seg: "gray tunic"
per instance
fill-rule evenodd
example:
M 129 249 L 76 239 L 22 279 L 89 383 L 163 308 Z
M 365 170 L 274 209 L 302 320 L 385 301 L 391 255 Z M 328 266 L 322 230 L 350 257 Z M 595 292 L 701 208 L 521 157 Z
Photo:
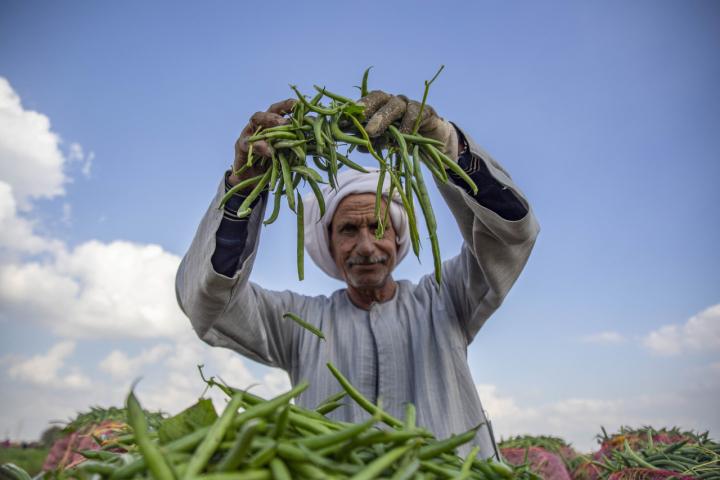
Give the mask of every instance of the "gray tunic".
M 483 324 L 500 305 L 526 263 L 540 228 L 531 210 L 521 220 L 506 220 L 479 204 L 459 187 L 449 182 L 438 187 L 456 220 L 464 240 L 461 253 L 443 263 L 441 288 L 436 288 L 432 274 L 422 277 L 417 284 L 405 280 L 399 281 L 395 297 L 386 302 L 374 304 L 369 311 L 353 306 L 343 288 L 328 296 L 308 296 L 289 291 L 269 291 L 249 281 L 259 241 L 265 204 L 254 210 L 248 223 L 248 239 L 236 274 L 231 278 L 216 273 L 211 265 L 216 233 L 223 216 L 217 205 L 225 187 L 221 184 L 178 271 L 176 282 L 178 301 L 200 338 L 211 345 L 229 348 L 261 363 L 286 370 L 293 384 L 308 379 L 311 387 L 297 398 L 297 404 L 311 408 L 341 388 L 325 365 L 331 361 L 364 395 L 373 400 L 382 399 L 383 408 L 402 419 L 405 403 L 412 402 L 417 406 L 417 421 L 441 438 L 481 425 L 473 443 L 481 447 L 481 457 L 495 455 L 494 439 L 467 363 L 467 347 Z M 493 177 L 513 191 L 527 207 L 527 202 L 502 167 L 468 137 L 471 153 L 484 161 Z M 329 415 L 339 420 L 357 422 L 369 418 L 353 401 Z M 327 338 L 325 342 L 281 316 L 287 312 L 294 312 L 323 331 Z

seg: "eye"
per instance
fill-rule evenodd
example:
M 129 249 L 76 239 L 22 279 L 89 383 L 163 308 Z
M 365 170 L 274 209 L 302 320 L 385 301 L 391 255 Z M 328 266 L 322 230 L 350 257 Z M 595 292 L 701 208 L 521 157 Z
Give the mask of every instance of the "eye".
M 340 227 L 340 233 L 345 234 L 352 234 L 356 232 L 358 228 L 354 225 L 350 224 L 345 224 Z

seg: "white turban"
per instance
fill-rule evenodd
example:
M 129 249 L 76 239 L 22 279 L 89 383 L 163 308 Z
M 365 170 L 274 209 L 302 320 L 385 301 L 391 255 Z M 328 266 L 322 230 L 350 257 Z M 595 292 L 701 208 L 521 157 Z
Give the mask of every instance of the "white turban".
M 363 173 L 349 168 L 337 176 L 337 188 L 335 189 L 328 185 L 322 188 L 326 209 L 324 216 L 320 218 L 320 210 L 313 192 L 309 192 L 303 199 L 304 215 L 305 248 L 316 265 L 330 276 L 340 280 L 345 280 L 330 253 L 329 227 L 337 207 L 345 197 L 352 194 L 371 193 L 376 193 L 379 177 L 379 170 L 365 167 L 369 173 Z M 400 199 L 396 194 L 390 204 L 390 218 L 397 237 L 397 265 L 407 255 L 410 245 L 408 218 Z M 389 193 L 390 181 L 387 174 L 384 181 L 383 190 L 385 197 Z

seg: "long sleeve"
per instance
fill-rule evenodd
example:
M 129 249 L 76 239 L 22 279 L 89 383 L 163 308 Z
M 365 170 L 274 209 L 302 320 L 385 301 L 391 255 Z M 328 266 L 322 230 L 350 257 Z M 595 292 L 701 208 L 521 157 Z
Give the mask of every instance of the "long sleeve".
M 527 200 L 505 170 L 486 152 L 477 145 L 468 135 L 464 134 L 475 166 L 475 175 L 491 176 L 492 181 L 483 182 L 480 193 L 474 196 L 465 189 L 461 180 L 437 185 L 455 218 L 464 241 L 460 254 L 442 264 L 442 279 L 444 293 L 456 309 L 468 343 L 470 343 L 483 324 L 500 305 L 525 266 L 539 231 L 539 225 Z
M 252 283 L 249 279 L 257 250 L 266 202 L 266 195 L 261 198 L 244 226 L 245 238 L 233 269 L 226 275 L 217 272 L 213 266 L 213 258 L 218 246 L 217 234 L 223 222 L 227 229 L 227 223 L 223 211 L 217 208 L 225 191 L 224 182 L 219 185 L 217 192 L 199 226 L 190 248 L 180 264 L 176 278 L 176 294 L 180 307 L 190 320 L 199 337 L 211 345 L 229 348 L 267 365 L 288 369 L 294 357 L 292 325 L 283 319 L 282 315 L 290 310 L 301 315 L 308 297 L 290 292 L 270 292 Z

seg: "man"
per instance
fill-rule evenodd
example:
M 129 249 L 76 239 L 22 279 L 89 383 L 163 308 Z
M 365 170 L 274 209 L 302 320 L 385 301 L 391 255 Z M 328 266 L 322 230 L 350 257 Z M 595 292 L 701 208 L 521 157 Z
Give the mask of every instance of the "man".
M 307 379 L 311 386 L 296 401 L 310 409 L 340 388 L 325 366 L 330 361 L 367 397 L 374 401 L 381 397 L 383 408 L 401 418 L 407 401 L 416 404 L 418 425 L 428 427 L 439 439 L 480 426 L 473 443 L 480 446 L 482 458 L 496 455 L 495 443 L 467 364 L 467 347 L 488 317 L 498 308 L 524 266 L 540 230 L 528 204 L 504 169 L 462 132 L 427 107 L 418 133 L 442 141 L 445 154 L 456 160 L 480 188 L 475 196 L 459 177 L 451 175 L 447 184 L 437 185 L 456 220 L 465 242 L 459 255 L 442 263 L 442 284 L 438 288 L 431 273 L 416 283 L 393 279 L 391 272 L 408 251 L 407 216 L 396 199 L 384 198 L 392 219 L 381 239 L 375 237 L 374 196 L 377 174 L 343 173 L 337 190 L 324 189 L 328 211 L 322 219 L 312 197 L 306 199 L 306 247 L 312 258 L 324 272 L 347 283 L 347 287 L 327 296 L 310 297 L 287 291 L 274 293 L 248 281 L 258 246 L 267 194 L 260 197 L 248 218 L 238 219 L 234 213 L 244 197 L 239 194 L 223 212 L 218 210 L 219 197 L 234 184 L 260 172 L 257 168 L 238 176 L 227 172 L 177 273 L 177 298 L 201 339 L 212 345 L 230 348 L 261 363 L 287 370 L 293 384 Z M 376 90 L 358 102 L 364 104 L 369 136 L 380 136 L 390 123 L 400 120 L 401 130 L 410 131 L 419 113 L 419 103 Z M 247 138 L 261 126 L 267 128 L 285 123 L 294 101 L 288 99 L 252 116 L 237 142 L 233 172 L 247 161 Z M 359 422 L 368 414 L 351 402 L 330 415 L 344 421 Z M 291 311 L 322 330 L 327 339 L 326 343 L 282 316 Z M 260 141 L 254 144 L 255 155 L 270 156 L 270 146 Z

